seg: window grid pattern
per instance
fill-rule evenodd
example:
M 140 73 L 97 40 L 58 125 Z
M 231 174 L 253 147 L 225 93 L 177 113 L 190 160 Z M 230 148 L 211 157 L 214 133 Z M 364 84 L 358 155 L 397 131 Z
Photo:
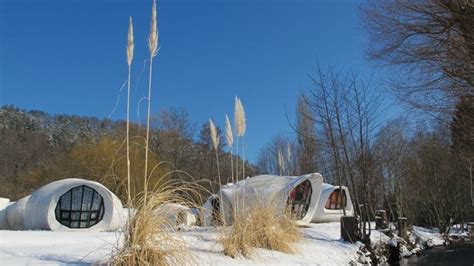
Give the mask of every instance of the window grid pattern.
M 61 196 L 55 210 L 56 220 L 63 225 L 72 228 L 89 228 L 101 221 L 104 215 L 104 202 L 102 196 L 95 190 L 85 185 L 72 188 Z
M 328 199 L 325 205 L 325 208 L 328 209 L 333 210 L 337 210 L 341 209 L 346 206 L 346 195 L 344 190 L 343 189 L 341 194 L 340 191 L 340 189 L 335 189 L 331 194 Z
M 290 214 L 293 219 L 300 220 L 307 214 L 310 204 L 312 193 L 312 189 L 310 181 L 306 180 L 300 184 L 291 191 L 287 200 L 287 207 L 290 212 Z

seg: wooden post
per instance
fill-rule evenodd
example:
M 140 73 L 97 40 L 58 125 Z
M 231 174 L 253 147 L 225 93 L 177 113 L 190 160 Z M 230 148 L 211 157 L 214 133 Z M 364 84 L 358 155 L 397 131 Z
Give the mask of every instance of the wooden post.
M 341 237 L 342 237 L 344 241 L 348 241 L 349 242 L 354 243 L 360 239 L 359 235 L 358 220 L 355 216 L 342 216 L 341 219 Z
M 468 231 L 470 234 L 471 239 L 474 240 L 474 222 L 469 222 L 467 223 Z
M 385 210 L 376 210 L 375 213 L 376 225 L 376 229 L 381 230 L 383 230 L 388 228 L 387 215 Z
M 408 227 L 407 218 L 405 217 L 400 217 L 399 216 L 398 221 L 399 237 L 404 238 L 402 239 L 408 240 L 408 236 L 407 231 L 408 233 Z

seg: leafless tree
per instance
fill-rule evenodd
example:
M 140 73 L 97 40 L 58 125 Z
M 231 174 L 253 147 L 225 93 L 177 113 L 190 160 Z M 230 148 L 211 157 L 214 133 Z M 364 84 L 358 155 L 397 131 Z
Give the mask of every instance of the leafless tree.
M 393 0 L 371 0 L 362 7 L 362 17 L 366 28 L 370 36 L 368 54 L 370 58 L 397 69 L 401 71 L 401 77 L 390 80 L 392 87 L 400 98 L 415 107 L 431 112 L 451 112 L 459 97 L 465 95 L 474 95 L 474 0 L 425 0 L 415 1 Z
M 374 174 L 374 167 L 372 151 L 372 140 L 376 126 L 377 117 L 380 100 L 372 85 L 365 82 L 357 75 L 350 71 L 344 72 L 331 69 L 324 72 L 318 65 L 315 75 L 309 75 L 313 86 L 304 94 L 303 98 L 306 102 L 316 123 L 317 133 L 317 143 L 323 155 L 321 156 L 332 169 L 329 174 L 335 175 L 339 186 L 346 184 L 350 186 L 356 205 L 357 212 L 363 219 L 363 234 L 367 241 L 370 234 L 370 227 L 366 226 L 369 220 L 369 215 L 374 212 L 371 208 L 374 203 L 370 192 Z
M 298 167 L 301 174 L 317 172 L 317 144 L 316 127 L 314 119 L 310 111 L 308 104 L 303 97 L 299 97 L 297 101 L 296 124 L 295 128 L 297 139 Z

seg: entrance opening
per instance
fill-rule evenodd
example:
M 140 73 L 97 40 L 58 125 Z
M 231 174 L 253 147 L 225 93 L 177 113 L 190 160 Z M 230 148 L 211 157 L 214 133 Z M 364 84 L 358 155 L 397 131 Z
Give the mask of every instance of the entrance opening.
M 305 181 L 298 185 L 291 191 L 287 200 L 287 207 L 290 214 L 293 219 L 300 220 L 305 217 L 309 208 L 310 203 L 312 194 L 312 189 L 311 184 L 309 180 L 305 180 Z
M 61 196 L 55 210 L 56 220 L 63 225 L 72 228 L 89 228 L 101 221 L 104 215 L 104 202 L 102 196 L 94 189 L 85 185 L 72 188 Z

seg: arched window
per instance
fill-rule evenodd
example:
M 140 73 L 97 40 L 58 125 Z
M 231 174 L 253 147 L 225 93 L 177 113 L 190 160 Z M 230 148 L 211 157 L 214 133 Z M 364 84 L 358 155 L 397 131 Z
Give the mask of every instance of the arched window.
M 312 189 L 310 181 L 306 180 L 300 184 L 291 191 L 287 200 L 287 206 L 291 213 L 291 217 L 297 220 L 301 219 L 306 215 L 309 208 L 310 203 L 312 194 Z
M 61 196 L 55 210 L 56 220 L 63 225 L 72 228 L 88 228 L 96 224 L 102 220 L 104 213 L 104 202 L 102 196 L 94 189 L 84 185 L 72 188 Z
M 346 195 L 344 190 L 343 189 L 341 194 L 340 191 L 340 189 L 335 189 L 330 195 L 326 202 L 325 207 L 326 209 L 330 209 L 334 210 L 341 209 L 346 206 Z

